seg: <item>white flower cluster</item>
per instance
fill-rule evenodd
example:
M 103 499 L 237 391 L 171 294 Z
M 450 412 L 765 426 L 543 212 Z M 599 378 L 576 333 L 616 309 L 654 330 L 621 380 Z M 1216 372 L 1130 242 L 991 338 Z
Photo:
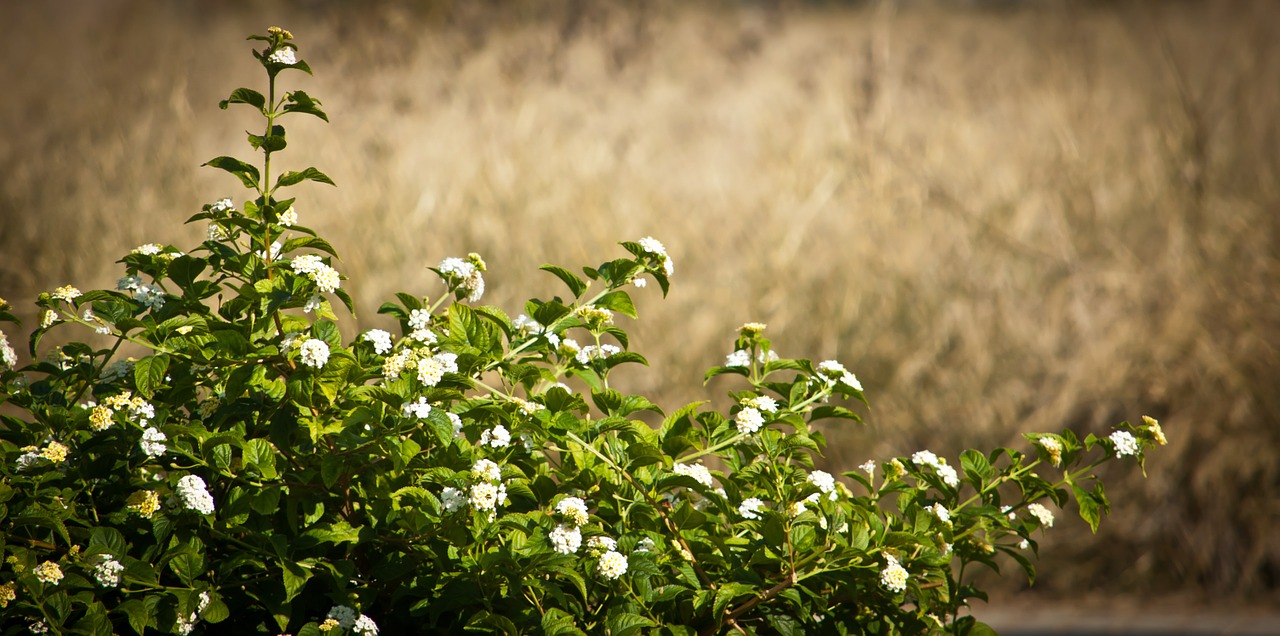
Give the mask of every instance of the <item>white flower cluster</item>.
M 159 255 L 163 249 L 162 245 L 155 243 L 148 243 L 133 249 L 131 253 L 141 255 Z
M 726 356 L 725 367 L 747 367 L 751 362 L 751 357 L 749 352 L 745 350 L 739 349 Z
M 392 337 L 390 333 L 384 330 L 378 329 L 372 329 L 362 334 L 362 339 L 373 344 L 375 353 L 380 355 L 384 355 L 392 349 Z
M 1113 445 L 1115 454 L 1117 458 L 1128 456 L 1137 456 L 1139 449 L 1137 441 L 1132 434 L 1126 431 L 1115 431 L 1108 437 Z
M 824 376 L 825 380 L 828 385 L 832 385 L 838 382 L 860 391 L 864 389 L 854 374 L 850 372 L 840 363 L 834 360 L 828 360 L 818 364 L 817 371 Z
M 599 359 L 602 360 L 616 354 L 621 352 L 621 348 L 617 346 L 609 344 L 598 345 L 587 345 L 583 347 L 576 353 L 575 358 L 578 364 L 586 366 L 593 360 Z
M 611 580 L 616 580 L 626 573 L 628 568 L 628 562 L 626 557 L 618 552 L 611 550 L 606 552 L 601 556 L 597 565 L 597 572 L 606 579 Z
M 541 333 L 544 328 L 542 324 L 524 314 L 519 314 L 513 323 L 514 328 L 523 335 L 531 335 Z
M 217 213 L 231 212 L 235 211 L 233 200 L 225 197 L 211 204 L 210 205 L 210 212 Z
M 417 401 L 403 404 L 403 411 L 406 416 L 412 416 L 421 419 L 425 419 L 430 413 L 432 408 L 425 397 L 419 397 Z
M 279 215 L 278 220 L 279 225 L 286 227 L 291 227 L 298 223 L 298 214 L 292 205 L 288 209 Z
M 839 494 L 836 487 L 836 482 L 834 476 L 827 472 L 819 470 L 815 470 L 806 477 L 806 481 L 817 487 L 821 493 L 827 495 L 829 500 L 834 501 L 838 498 Z
M 565 497 L 557 503 L 556 511 L 567 518 L 576 525 L 579 526 L 586 524 L 589 517 L 588 509 L 585 501 L 578 497 Z
M 351 630 L 355 633 L 364 636 L 377 636 L 378 628 L 375 622 L 369 617 L 348 606 L 335 606 L 327 613 L 325 624 L 329 624 L 329 628 L 338 627 Z M 323 623 L 320 630 L 328 631 Z
M 97 582 L 102 586 L 111 588 L 118 587 L 121 581 L 124 568 L 122 564 L 114 559 L 110 558 L 106 558 L 93 568 L 92 573 Z
M 940 503 L 936 503 L 931 506 L 925 508 L 929 510 L 943 522 L 949 524 L 951 523 L 950 511 Z
M 924 466 L 931 466 L 947 485 L 953 488 L 958 487 L 959 483 L 959 479 L 955 469 L 946 463 L 945 460 L 939 458 L 933 453 L 927 450 L 923 450 L 913 454 L 911 460 L 914 464 Z
M 742 400 L 741 404 L 748 407 L 755 408 L 762 412 L 775 413 L 778 411 L 778 403 L 774 398 L 762 395 L 751 398 Z
M 111 332 L 110 327 L 106 322 L 98 318 L 91 308 L 85 308 L 82 314 L 82 318 L 86 323 L 96 324 L 95 329 L 95 333 L 102 335 L 107 335 Z
M 296 55 L 294 49 L 287 47 L 281 47 L 272 52 L 268 58 L 268 62 L 283 65 L 292 65 L 296 63 Z
M 1045 436 L 1036 439 L 1036 443 L 1042 447 L 1050 457 L 1051 465 L 1055 467 L 1059 466 L 1061 462 L 1063 449 L 1062 445 L 1056 438 Z
M 582 542 L 582 537 L 580 529 L 576 526 L 568 524 L 560 523 L 548 534 L 554 550 L 559 553 L 564 554 L 575 554 L 581 546 Z
M 165 302 L 165 293 L 159 286 L 144 284 L 141 278 L 135 275 L 128 275 L 117 280 L 117 290 L 131 292 L 135 300 L 153 310 L 161 309 Z
M 445 487 L 442 492 L 440 498 L 441 506 L 446 513 L 452 513 L 457 511 L 464 507 L 467 503 L 467 498 L 464 492 L 454 487 Z
M 473 476 L 481 480 L 470 487 L 469 502 L 474 509 L 481 512 L 488 512 L 490 522 L 496 517 L 496 511 L 498 507 L 506 504 L 508 499 L 504 483 L 500 483 L 501 475 L 501 469 L 496 463 L 486 459 L 481 459 L 474 464 L 471 472 Z
M 154 427 L 148 427 L 143 433 L 140 443 L 141 450 L 149 457 L 156 457 L 164 454 L 167 450 L 166 442 L 167 438 L 164 434 Z
M 441 352 L 428 358 L 420 359 L 416 362 L 418 379 L 424 386 L 433 387 L 439 383 L 445 373 L 458 373 L 458 368 L 456 363 L 457 355 L 453 353 Z
M 328 344 L 323 340 L 312 338 L 308 338 L 300 345 L 299 357 L 300 361 L 305 365 L 315 368 L 321 368 L 326 364 L 330 356 L 330 350 Z
M 195 475 L 188 475 L 181 478 L 177 485 L 177 494 L 186 508 L 205 515 L 212 514 L 215 509 L 214 501 L 207 489 L 206 484 L 203 479 Z
M 702 463 L 692 464 L 675 463 L 672 470 L 679 475 L 689 476 L 705 487 L 710 488 L 713 482 L 712 476 L 707 468 Z
M 489 446 L 493 448 L 503 448 L 509 446 L 511 442 L 511 434 L 503 425 L 497 424 L 491 429 L 483 431 L 479 441 L 479 445 L 484 446 Z
M 900 564 L 894 556 L 886 554 L 887 565 L 882 569 L 880 577 L 881 585 L 888 590 L 899 594 L 905 590 L 908 577 L 908 572 Z
M 485 283 L 481 271 L 474 263 L 455 257 L 451 257 L 443 260 L 436 269 L 444 276 L 451 290 L 460 289 L 468 293 L 467 299 L 471 302 L 476 302 L 482 297 L 485 290 Z
M 69 302 L 82 295 L 80 290 L 70 285 L 66 285 L 55 290 L 49 294 L 52 298 Z
M 743 501 L 739 507 L 738 512 L 743 518 L 751 520 L 756 520 L 760 519 L 760 512 L 765 509 L 765 505 L 763 501 L 756 497 L 752 497 Z
M 408 319 L 408 324 L 411 330 L 407 337 L 411 339 L 427 345 L 435 344 L 438 336 L 428 329 L 430 323 L 431 315 L 429 311 L 424 309 L 413 309 Z
M 618 543 L 610 537 L 598 535 L 590 537 L 587 541 L 587 546 L 589 553 L 593 556 L 597 556 L 609 551 L 615 551 Z
M 876 460 L 868 460 L 861 465 L 860 464 L 858 468 L 868 473 L 869 477 L 873 478 L 877 465 Z
M 332 293 L 340 287 L 341 279 L 337 271 L 330 266 L 324 263 L 320 256 L 311 254 L 294 257 L 291 262 L 291 267 L 295 273 L 306 275 L 315 282 L 319 291 L 323 293 Z
M 17 356 L 16 352 L 10 344 L 7 337 L 2 330 L 0 332 L 0 364 L 6 367 L 13 368 L 17 366 Z
M 463 426 L 463 423 L 461 419 L 457 414 L 450 412 L 446 413 L 446 414 L 452 425 L 452 431 L 455 438 L 460 437 Z
M 735 422 L 737 430 L 742 434 L 752 434 L 759 430 L 764 424 L 764 419 L 762 413 L 757 408 L 751 407 L 742 408 L 735 416 Z
M 60 581 L 65 577 L 58 563 L 50 561 L 45 561 L 38 565 L 33 569 L 33 573 L 38 580 L 44 583 L 52 585 L 58 585 Z
M 656 239 L 649 237 L 643 237 L 636 242 L 647 252 L 660 257 L 665 274 L 669 277 L 674 274 L 674 265 L 663 244 Z
M 1033 503 L 1028 505 L 1027 510 L 1043 526 L 1047 528 L 1052 527 L 1055 519 L 1053 513 L 1044 506 L 1038 503 Z

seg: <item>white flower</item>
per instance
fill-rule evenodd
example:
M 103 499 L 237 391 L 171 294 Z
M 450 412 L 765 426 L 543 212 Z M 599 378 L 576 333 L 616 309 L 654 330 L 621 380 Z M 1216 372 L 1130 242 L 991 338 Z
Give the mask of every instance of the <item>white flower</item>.
M 583 499 L 576 497 L 566 497 L 557 503 L 556 511 L 568 518 L 575 524 L 579 526 L 586 524 L 588 520 L 588 511 L 586 503 Z
M 479 442 L 481 446 L 490 446 L 494 448 L 500 448 L 508 446 L 511 441 L 511 434 L 503 425 L 499 424 L 490 429 L 482 432 Z
M 912 463 L 919 465 L 926 465 L 934 467 L 939 466 L 939 461 L 936 455 L 930 451 L 926 450 L 921 450 L 912 455 L 911 459 Z
M 206 238 L 211 241 L 223 241 L 229 238 L 229 234 L 227 232 L 217 221 L 208 223 Z
M 610 356 L 621 352 L 620 347 L 608 344 L 604 344 L 597 347 L 596 345 L 587 345 L 581 348 L 575 357 L 576 361 L 583 366 L 588 365 L 592 359 L 604 359 Z
M 492 461 L 487 459 L 480 459 L 475 462 L 472 468 L 471 473 L 473 477 L 490 482 L 498 482 L 501 478 L 501 469 L 499 465 Z
M 804 500 L 791 503 L 788 510 L 791 517 L 796 517 L 807 511 Z
M 637 276 L 632 281 L 635 287 L 640 288 L 645 288 L 647 285 L 647 281 L 644 277 Z
M 749 365 L 751 361 L 750 354 L 748 351 L 739 349 L 733 352 L 727 356 L 724 366 L 727 367 L 745 367 Z
M 752 497 L 742 502 L 738 509 L 739 514 L 746 519 L 757 520 L 761 518 L 759 513 L 765 508 L 764 502 L 758 498 Z
M 56 299 L 67 301 L 69 302 L 82 295 L 80 290 L 70 285 L 65 285 L 67 286 L 60 287 L 51 292 L 50 296 Z
M 155 243 L 148 243 L 140 246 L 131 251 L 133 254 L 146 255 L 158 255 L 164 247 Z
M 615 550 L 617 546 L 616 540 L 606 536 L 597 536 L 590 537 L 587 541 L 587 548 L 594 554 L 600 554 L 609 551 Z
M 1033 503 L 1028 505 L 1027 509 L 1029 513 L 1037 519 L 1042 526 L 1047 527 L 1052 527 L 1055 519 L 1053 513 L 1044 506 L 1038 503 Z
M 0 330 L 0 364 L 12 368 L 16 366 L 17 362 L 17 356 L 16 352 L 9 343 L 6 335 Z
M 406 336 L 410 339 L 428 345 L 435 344 L 438 340 L 436 335 L 428 329 L 414 329 Z
M 404 415 L 411 416 L 421 419 L 425 419 L 430 413 L 432 408 L 425 397 L 419 397 L 416 402 L 406 403 L 403 407 Z
M 760 351 L 757 355 L 757 360 L 762 364 L 779 360 L 780 356 L 773 350 L 766 351 Z
M 876 469 L 877 464 L 875 460 L 869 460 L 859 466 L 859 469 L 864 471 L 868 473 L 869 477 L 874 477 L 874 473 Z
M 1045 436 L 1037 439 L 1036 442 L 1043 448 L 1050 457 L 1051 464 L 1056 467 L 1060 465 L 1062 457 L 1063 448 L 1060 442 L 1056 438 Z
M 833 501 L 837 499 L 836 483 L 834 477 L 829 473 L 819 470 L 811 472 L 807 477 L 806 480 L 817 487 L 822 493 L 827 494 L 829 499 Z
M 167 452 L 167 445 L 164 443 L 167 439 L 165 435 L 153 427 L 148 427 L 143 433 L 140 444 L 142 451 L 149 457 L 155 457 Z
M 180 479 L 177 486 L 177 494 L 187 508 L 205 515 L 212 514 L 215 509 L 214 500 L 208 491 L 204 480 L 198 476 L 188 474 Z
M 581 532 L 577 527 L 566 524 L 558 524 L 556 528 L 549 533 L 549 537 L 556 552 L 563 554 L 571 554 L 576 553 L 581 546 L 582 542 Z
M 850 372 L 840 363 L 834 360 L 828 360 L 819 364 L 817 368 L 818 372 L 825 376 L 828 383 L 834 383 L 839 382 L 858 390 L 862 391 L 863 387 L 855 376 Z
M 743 400 L 740 404 L 755 408 L 763 412 L 776 413 L 778 409 L 777 401 L 771 397 L 763 395 Z
M 278 222 L 281 226 L 288 227 L 295 225 L 298 221 L 298 214 L 292 205 L 287 210 L 279 215 Z
M 352 627 L 353 632 L 365 636 L 376 636 L 378 633 L 378 628 L 376 624 L 371 618 L 366 615 L 361 614 Z
M 899 563 L 896 558 L 890 555 L 886 555 L 887 565 L 882 569 L 880 579 L 882 586 L 895 593 L 899 593 L 905 590 L 908 577 L 908 572 Z
M 513 324 L 516 330 L 522 334 L 527 335 L 539 333 L 543 330 L 543 326 L 535 320 L 524 314 L 519 314 Z
M 234 204 L 230 198 L 223 198 L 210 205 L 210 212 L 221 213 L 235 210 L 234 209 Z
M 28 627 L 30 633 L 35 634 L 45 634 L 49 632 L 49 626 L 42 620 L 30 624 Z
M 763 417 L 760 411 L 755 408 L 748 407 L 740 410 L 735 417 L 736 429 L 743 434 L 752 434 L 759 430 L 764 423 Z
M 461 419 L 457 414 L 450 412 L 446 413 L 446 414 L 451 423 L 453 432 L 455 438 L 460 436 L 463 427 L 463 423 Z
M 412 357 L 412 351 L 405 349 L 391 356 L 387 357 L 384 361 L 382 370 L 384 377 L 390 380 L 394 380 L 399 378 L 405 367 Z
M 663 244 L 657 240 L 651 237 L 645 237 L 636 242 L 647 252 L 659 256 L 661 259 L 665 274 L 669 277 L 674 274 L 674 265 Z
M 313 338 L 309 338 L 303 342 L 300 349 L 299 358 L 304 365 L 310 366 L 316 368 L 323 367 L 327 362 L 330 355 L 330 351 L 329 347 L 325 341 Z
M 355 624 L 357 619 L 360 614 L 353 608 L 346 606 L 335 606 L 329 612 L 326 618 L 334 620 L 338 622 L 339 626 L 345 629 L 351 629 Z
M 94 567 L 92 572 L 94 577 L 99 584 L 104 587 L 116 587 L 120 584 L 124 568 L 122 564 L 112 558 L 107 558 Z
M 625 574 L 628 568 L 628 563 L 626 557 L 619 553 L 611 550 L 602 555 L 597 565 L 597 570 L 600 575 L 609 580 L 615 580 Z
M 936 516 L 944 523 L 950 524 L 950 512 L 946 507 L 939 503 L 936 503 L 926 508 L 932 512 Z
M 1000 512 L 1007 515 L 1007 518 L 1012 521 L 1017 519 L 1017 514 L 1012 511 L 1012 506 L 1005 505 L 1000 508 Z
M 334 269 L 326 265 L 316 270 L 311 276 L 317 285 L 319 291 L 325 293 L 332 293 L 341 286 L 341 278 L 339 273 Z
M 440 498 L 441 505 L 445 512 L 450 513 L 455 512 L 466 505 L 467 499 L 463 491 L 452 487 L 445 487 L 442 492 Z
M 157 285 L 153 285 L 139 284 L 133 291 L 135 300 L 154 310 L 160 309 L 165 304 L 165 295 L 163 290 Z
M 959 486 L 959 482 L 958 474 L 952 466 L 944 463 L 941 463 L 935 467 L 935 471 L 949 487 L 955 488 Z
M 1025 550 L 1025 549 L 1029 548 L 1029 541 L 1025 539 L 1024 539 L 1019 542 L 1018 547 L 1021 549 Z
M 498 506 L 503 505 L 507 502 L 507 497 L 505 485 L 484 482 L 473 485 L 470 490 L 470 504 L 478 511 L 494 512 Z
M 283 65 L 292 65 L 296 63 L 296 58 L 295 51 L 289 47 L 281 47 L 271 53 L 268 58 L 268 62 Z
M 458 369 L 456 363 L 457 354 L 442 352 L 423 360 L 418 360 L 418 379 L 424 386 L 436 386 L 446 373 L 456 373 Z
M 712 476 L 707 468 L 701 464 L 689 464 L 675 463 L 672 470 L 679 475 L 689 476 L 699 483 L 708 488 L 712 487 Z
M 33 569 L 33 573 L 39 581 L 56 586 L 63 579 L 64 575 L 59 565 L 55 562 L 49 561 L 45 561 L 38 565 Z
M 426 329 L 429 325 L 431 316 L 430 312 L 424 309 L 415 309 L 410 312 L 408 320 L 408 324 L 410 328 L 415 330 L 420 329 Z
M 580 352 L 581 348 L 575 339 L 569 338 L 565 338 L 557 349 L 557 352 L 563 357 L 575 357 Z
M 1114 451 L 1117 458 L 1128 456 L 1136 456 L 1139 450 L 1137 442 L 1133 435 L 1126 431 L 1115 431 L 1109 437 L 1114 446 Z
M 128 275 L 117 280 L 117 290 L 124 291 L 136 291 L 142 284 L 142 279 L 135 275 Z
M 454 257 L 444 259 L 437 268 L 440 273 L 444 275 L 451 289 L 461 289 L 469 293 L 468 300 L 472 302 L 478 301 L 483 295 L 485 288 L 485 284 L 480 270 L 473 263 Z
M 46 329 L 55 324 L 58 320 L 58 316 L 56 312 L 52 310 L 46 310 L 42 316 L 41 327 Z
M 372 329 L 363 334 L 362 339 L 373 344 L 375 353 L 380 354 L 385 354 L 391 350 L 392 346 L 392 338 L 390 333 L 384 330 L 378 329 Z
M 652 552 L 656 547 L 656 542 L 650 537 L 643 537 L 637 544 L 633 551 L 634 552 Z

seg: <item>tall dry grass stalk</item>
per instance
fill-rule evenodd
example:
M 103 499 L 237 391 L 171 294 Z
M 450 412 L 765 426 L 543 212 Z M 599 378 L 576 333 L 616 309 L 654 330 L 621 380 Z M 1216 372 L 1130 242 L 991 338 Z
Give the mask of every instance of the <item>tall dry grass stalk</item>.
M 998 11 L 872 5 L 854 9 L 685 7 L 678 3 L 430 3 L 421 8 L 331 2 L 214 4 L 115 0 L 6 8 L 0 81 L 0 294 L 15 302 L 69 281 L 82 288 L 112 285 L 118 272 L 105 264 L 144 241 L 192 245 L 204 230 L 178 224 L 206 202 L 237 191 L 229 179 L 196 166 L 211 156 L 239 152 L 246 123 L 213 105 L 253 72 L 241 38 L 271 22 L 293 29 L 320 76 L 301 85 L 324 100 L 333 125 L 294 124 L 288 158 L 321 166 L 342 186 L 307 190 L 297 204 L 305 223 L 333 236 L 356 287 L 360 328 L 386 325 L 373 310 L 396 289 L 437 295 L 423 266 L 474 250 L 491 264 L 489 300 L 515 313 L 523 294 L 550 295 L 558 283 L 534 269 L 545 261 L 588 264 L 612 254 L 612 242 L 651 234 L 665 241 L 679 268 L 670 300 L 643 297 L 635 344 L 654 364 L 629 380 L 673 406 L 726 389 L 719 380 L 703 391 L 699 371 L 723 359 L 735 327 L 748 320 L 765 321 L 784 355 L 839 358 L 859 373 L 873 402 L 867 430 L 833 430 L 832 467 L 928 447 L 953 456 L 964 447 L 1018 442 L 1018 432 L 1070 426 L 1083 434 L 1146 413 L 1161 418 L 1172 446 L 1151 461 L 1148 480 L 1112 477 L 1117 511 L 1097 539 L 1080 523 L 1062 523 L 1048 535 L 1040 588 L 1055 593 L 1088 584 L 1118 590 L 1273 596 L 1280 581 L 1280 381 L 1280 205 L 1280 30 L 1267 2 L 1052 6 Z

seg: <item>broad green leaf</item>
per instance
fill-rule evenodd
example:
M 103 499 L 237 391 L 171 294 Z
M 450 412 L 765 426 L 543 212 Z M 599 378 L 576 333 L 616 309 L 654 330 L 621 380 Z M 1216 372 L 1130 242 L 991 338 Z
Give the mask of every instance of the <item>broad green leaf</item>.
M 608 309 L 631 317 L 636 319 L 637 315 L 632 299 L 626 291 L 620 290 L 615 290 L 606 294 L 597 300 L 594 304 L 597 307 Z
M 582 293 L 588 288 L 588 284 L 580 278 L 568 270 L 558 266 L 550 264 L 545 264 L 540 267 L 543 271 L 550 272 L 566 284 L 575 298 L 581 297 Z
M 266 101 L 265 97 L 260 93 L 254 90 L 247 88 L 238 88 L 232 92 L 228 99 L 219 102 L 219 108 L 225 110 L 231 104 L 241 103 L 251 105 L 264 112 L 264 108 Z
M 255 189 L 259 186 L 260 174 L 257 168 L 252 165 L 228 156 L 220 156 L 202 165 L 218 168 L 238 177 L 247 188 Z
M 136 361 L 134 369 L 135 383 L 139 393 L 145 398 L 150 399 L 154 396 L 156 389 L 163 385 L 170 362 L 169 356 L 165 354 L 159 354 Z
M 285 172 L 278 178 L 273 190 L 284 187 L 295 185 L 305 180 L 313 181 L 330 185 L 337 185 L 326 175 L 313 167 L 309 167 L 300 172 Z

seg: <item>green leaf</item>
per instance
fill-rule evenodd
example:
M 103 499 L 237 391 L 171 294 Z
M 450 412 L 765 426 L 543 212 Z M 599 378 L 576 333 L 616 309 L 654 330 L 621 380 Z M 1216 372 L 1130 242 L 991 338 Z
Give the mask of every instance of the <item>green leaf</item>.
M 295 172 L 289 171 L 282 174 L 277 180 L 273 190 L 294 185 L 306 180 L 314 181 L 331 185 L 337 185 L 326 175 L 313 167 L 309 167 L 300 172 Z
M 152 399 L 156 389 L 163 385 L 170 361 L 168 354 L 158 354 L 137 361 L 134 368 L 135 383 L 140 394 L 147 399 Z
M 244 450 L 244 462 L 246 466 L 254 466 L 265 479 L 275 479 L 278 475 L 276 468 L 277 451 L 268 440 L 261 438 L 245 441 Z
M 616 290 L 606 294 L 597 300 L 594 304 L 597 307 L 608 309 L 624 314 L 633 318 L 638 317 L 630 295 L 626 291 L 620 290 Z
M 231 104 L 243 103 L 253 106 L 265 112 L 265 108 L 266 99 L 262 94 L 254 90 L 246 88 L 238 88 L 232 92 L 228 99 L 219 102 L 219 108 L 225 110 Z
M 753 586 L 737 582 L 731 582 L 724 585 L 716 592 L 714 605 L 713 614 L 718 616 L 722 614 L 732 601 L 746 595 L 754 595 L 757 589 Z
M 307 582 L 312 576 L 312 572 L 309 570 L 289 561 L 281 561 L 282 573 L 282 581 L 285 593 L 284 600 L 286 603 L 293 600 L 302 590 Z
M 580 635 L 585 636 L 585 632 L 577 628 L 576 624 L 572 615 L 558 608 L 550 608 L 543 616 L 541 622 L 542 631 L 545 636 Z
M 118 605 L 115 610 L 125 614 L 130 626 L 137 634 L 142 635 L 147 627 L 154 627 L 153 614 L 146 604 L 137 599 L 130 599 Z
M 283 109 L 284 112 L 293 112 L 313 115 L 327 122 L 329 121 L 327 115 L 320 106 L 321 102 L 311 97 L 303 91 L 291 91 L 286 96 L 286 103 Z
M 255 189 L 258 187 L 260 176 L 258 169 L 252 165 L 228 156 L 220 156 L 202 165 L 218 168 L 237 176 L 247 188 Z
M 612 615 L 607 619 L 608 634 L 611 636 L 624 636 L 639 632 L 642 628 L 656 626 L 653 621 L 643 616 L 631 613 L 621 612 Z
M 540 269 L 551 273 L 557 277 L 569 287 L 575 298 L 581 297 L 582 293 L 588 288 L 588 284 L 580 278 L 568 270 L 558 266 L 550 264 L 543 264 Z
M 113 528 L 101 527 L 93 529 L 89 543 L 88 553 L 109 554 L 121 557 L 126 551 L 126 543 L 123 535 L 117 530 Z

